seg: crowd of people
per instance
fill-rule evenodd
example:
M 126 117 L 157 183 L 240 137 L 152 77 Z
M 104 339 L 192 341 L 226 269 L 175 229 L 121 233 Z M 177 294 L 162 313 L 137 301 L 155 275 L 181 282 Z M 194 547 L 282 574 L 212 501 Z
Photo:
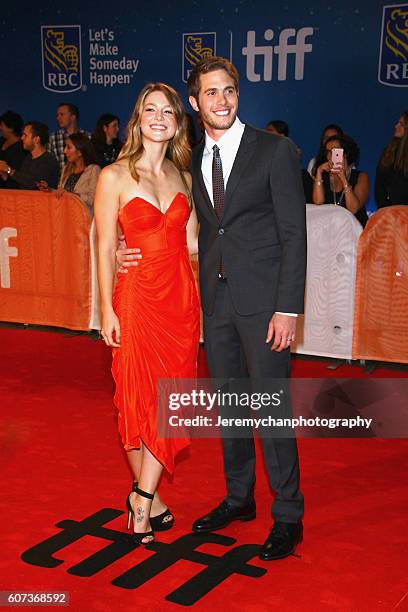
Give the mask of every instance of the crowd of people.
M 79 127 L 80 114 L 78 106 L 68 103 L 58 105 L 56 117 L 60 129 L 50 134 L 48 126 L 39 121 L 33 120 L 25 122 L 19 114 L 9 110 L 0 116 L 0 188 L 52 191 L 59 197 L 66 191 L 78 195 L 93 215 L 93 203 L 97 182 L 101 168 L 115 161 L 123 145 L 118 137 L 119 131 L 119 118 L 111 114 L 104 114 L 99 117 L 92 135 Z
M 119 137 L 120 125 L 118 116 L 110 113 L 101 114 L 92 134 L 80 128 L 80 111 L 76 105 L 64 102 L 58 105 L 56 115 L 59 129 L 50 134 L 47 125 L 37 120 L 24 121 L 18 113 L 8 110 L 0 116 L 0 188 L 50 191 L 54 189 L 58 198 L 66 191 L 77 194 L 87 206 L 92 214 L 95 191 L 100 170 L 117 159 L 123 145 Z M 358 168 L 359 148 L 355 141 L 338 125 L 333 123 L 323 129 L 317 153 L 302 171 L 305 202 L 317 204 L 336 204 L 347 208 L 364 227 L 368 219 L 366 206 L 369 196 L 369 175 Z M 375 199 L 378 208 L 399 204 L 408 204 L 408 111 L 404 111 L 396 122 L 392 137 L 380 156 L 375 177 Z M 281 137 L 289 137 L 289 126 L 285 121 L 278 119 L 269 122 L 264 129 Z M 202 139 L 201 123 L 199 116 L 200 138 L 196 137 L 195 125 L 191 115 L 186 114 L 190 144 L 192 148 Z M 343 159 L 340 165 L 332 163 L 332 149 L 343 149 Z M 300 159 L 301 151 L 297 146 L 297 151 Z
M 326 126 L 322 132 L 317 153 L 309 162 L 306 169 L 301 170 L 306 201 L 317 205 L 326 204 L 340 205 L 348 209 L 364 227 L 368 219 L 366 206 L 369 196 L 369 175 L 358 169 L 359 155 L 359 146 L 339 125 L 333 123 Z M 404 111 L 396 122 L 392 138 L 381 154 L 376 170 L 375 183 L 375 199 L 378 208 L 393 205 L 408 205 L 408 111 Z M 289 126 L 284 120 L 274 120 L 267 123 L 266 130 L 280 136 L 289 137 Z M 332 158 L 333 149 L 341 149 L 343 153 L 342 165 L 336 165 Z M 299 157 L 302 152 L 298 149 Z

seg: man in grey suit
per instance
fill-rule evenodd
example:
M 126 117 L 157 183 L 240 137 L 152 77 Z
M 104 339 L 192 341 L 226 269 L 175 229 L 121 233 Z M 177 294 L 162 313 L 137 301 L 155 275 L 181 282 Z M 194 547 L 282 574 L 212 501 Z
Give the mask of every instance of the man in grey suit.
M 288 377 L 290 372 L 290 345 L 295 337 L 297 314 L 303 312 L 306 253 L 305 202 L 296 148 L 290 140 L 242 124 L 238 118 L 238 74 L 235 67 L 224 58 L 210 57 L 193 68 L 188 80 L 189 101 L 195 111 L 199 112 L 205 128 L 205 141 L 193 151 L 192 171 L 194 200 L 200 225 L 199 243 L 200 285 L 203 311 L 206 354 L 211 377 L 240 379 L 249 375 L 251 380 Z M 271 510 L 275 523 L 260 552 L 261 560 L 281 559 L 291 554 L 302 539 L 303 497 L 299 489 L 299 470 L 296 439 L 265 436 L 262 440 L 264 456 L 271 487 L 277 492 Z M 234 520 L 246 521 L 255 518 L 254 486 L 255 482 L 255 451 L 253 435 L 246 438 L 223 437 L 224 465 L 228 494 L 218 507 L 194 522 L 193 530 L 200 533 L 221 529 Z

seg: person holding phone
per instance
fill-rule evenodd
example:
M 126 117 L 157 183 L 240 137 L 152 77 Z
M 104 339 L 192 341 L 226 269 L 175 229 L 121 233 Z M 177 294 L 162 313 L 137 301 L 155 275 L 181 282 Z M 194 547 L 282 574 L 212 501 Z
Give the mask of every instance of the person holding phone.
M 352 138 L 346 135 L 332 135 L 326 142 L 326 161 L 317 168 L 316 175 L 313 186 L 312 200 L 316 205 L 327 204 L 341 205 L 351 211 L 364 228 L 367 222 L 368 218 L 365 206 L 369 195 L 369 181 L 368 174 L 351 167 L 357 163 L 359 152 L 358 146 Z

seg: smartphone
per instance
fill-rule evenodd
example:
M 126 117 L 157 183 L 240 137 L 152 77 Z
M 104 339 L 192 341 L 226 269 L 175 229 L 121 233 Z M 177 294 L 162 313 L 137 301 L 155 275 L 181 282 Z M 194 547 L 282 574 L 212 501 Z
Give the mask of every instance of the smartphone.
M 331 152 L 331 160 L 335 169 L 338 169 L 342 167 L 343 163 L 343 156 L 344 150 L 341 148 L 333 148 Z

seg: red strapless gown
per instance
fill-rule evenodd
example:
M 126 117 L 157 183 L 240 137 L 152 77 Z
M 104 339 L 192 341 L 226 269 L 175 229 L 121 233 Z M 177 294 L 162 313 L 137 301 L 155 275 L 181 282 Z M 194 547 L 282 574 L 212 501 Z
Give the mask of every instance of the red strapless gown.
M 186 243 L 186 226 L 190 212 L 188 199 L 183 193 L 178 192 L 165 213 L 141 197 L 135 197 L 120 210 L 119 220 L 129 248 L 140 247 L 143 255 L 137 267 L 129 268 L 128 274 L 119 274 L 113 297 L 113 307 L 120 321 L 121 333 L 120 349 L 113 349 L 112 373 L 116 383 L 115 404 L 119 412 L 119 431 L 126 450 L 139 448 L 141 440 L 170 473 L 174 470 L 174 455 L 189 443 L 187 439 L 158 439 L 157 434 L 157 384 L 159 378 L 195 378 L 197 374 L 197 357 L 199 337 L 199 301 Z

